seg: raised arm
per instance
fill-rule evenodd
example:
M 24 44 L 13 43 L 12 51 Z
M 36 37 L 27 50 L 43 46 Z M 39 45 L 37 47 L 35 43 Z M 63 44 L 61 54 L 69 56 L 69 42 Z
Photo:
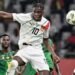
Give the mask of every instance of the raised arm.
M 12 13 L 4 12 L 5 11 L 0 11 L 0 18 L 3 18 L 1 19 L 12 21 L 13 19 Z

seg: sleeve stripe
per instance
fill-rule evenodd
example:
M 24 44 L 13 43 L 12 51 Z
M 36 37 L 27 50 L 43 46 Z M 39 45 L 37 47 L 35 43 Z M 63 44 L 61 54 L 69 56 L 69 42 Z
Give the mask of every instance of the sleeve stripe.
M 49 29 L 50 23 L 49 21 L 48 21 L 43 25 L 47 31 L 48 27 Z

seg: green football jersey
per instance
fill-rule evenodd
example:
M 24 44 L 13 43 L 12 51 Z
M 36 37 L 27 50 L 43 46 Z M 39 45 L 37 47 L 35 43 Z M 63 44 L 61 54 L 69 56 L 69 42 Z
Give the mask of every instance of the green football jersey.
M 15 52 L 14 51 L 10 51 L 6 53 L 3 53 L 1 49 L 0 54 L 0 75 L 6 75 L 7 70 L 11 60 L 12 60 L 13 56 Z

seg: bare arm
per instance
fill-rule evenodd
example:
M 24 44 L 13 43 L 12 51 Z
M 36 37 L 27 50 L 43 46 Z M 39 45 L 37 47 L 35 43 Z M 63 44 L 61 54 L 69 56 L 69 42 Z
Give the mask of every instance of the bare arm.
M 50 51 L 51 51 L 52 54 L 55 54 L 54 49 L 50 46 L 48 42 L 48 38 L 44 38 L 43 41 L 45 45 L 48 49 Z
M 53 48 L 49 45 L 48 40 L 48 38 L 44 38 L 43 41 L 48 50 L 52 53 L 53 58 L 56 63 L 60 61 L 60 59 L 56 54 Z
M 12 21 L 13 19 L 12 13 L 4 12 L 5 11 L 0 11 L 0 18 L 4 18 L 2 19 Z

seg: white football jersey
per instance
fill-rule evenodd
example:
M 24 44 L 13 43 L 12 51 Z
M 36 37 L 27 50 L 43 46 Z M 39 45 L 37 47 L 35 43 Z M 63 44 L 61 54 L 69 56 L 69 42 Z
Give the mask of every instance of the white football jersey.
M 13 19 L 14 21 L 18 21 L 20 24 L 21 25 L 20 32 L 19 45 L 23 45 L 21 44 L 26 43 L 33 45 L 41 45 L 39 44 L 43 43 L 43 38 L 48 38 L 49 36 L 50 23 L 46 18 L 42 17 L 41 21 L 36 21 L 32 18 L 31 13 L 23 14 L 25 13 L 16 14 L 18 13 L 13 13 L 12 16 L 13 14 Z

